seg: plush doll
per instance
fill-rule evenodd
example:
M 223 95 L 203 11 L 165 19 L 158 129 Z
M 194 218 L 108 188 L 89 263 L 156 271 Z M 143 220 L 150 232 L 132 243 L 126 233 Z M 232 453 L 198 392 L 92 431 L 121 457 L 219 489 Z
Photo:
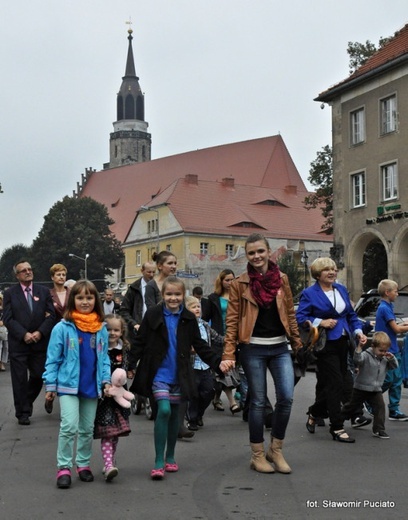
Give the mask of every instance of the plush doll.
M 111 378 L 112 387 L 109 390 L 109 395 L 112 396 L 117 403 L 124 408 L 130 408 L 131 402 L 134 398 L 134 394 L 126 390 L 123 386 L 127 381 L 127 376 L 125 370 L 120 368 L 118 368 L 113 371 Z

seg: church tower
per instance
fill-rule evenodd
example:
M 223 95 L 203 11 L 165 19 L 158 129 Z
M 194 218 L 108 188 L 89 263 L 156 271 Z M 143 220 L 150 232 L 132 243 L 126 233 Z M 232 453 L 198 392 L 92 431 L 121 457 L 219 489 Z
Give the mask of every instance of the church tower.
M 147 133 L 148 125 L 145 121 L 144 108 L 144 96 L 140 88 L 139 79 L 136 75 L 132 45 L 132 30 L 128 29 L 128 35 L 129 43 L 125 74 L 119 91 L 117 95 L 117 120 L 113 124 L 114 132 L 110 134 L 110 157 L 109 168 L 113 168 L 127 164 L 143 162 L 151 160 L 151 134 Z

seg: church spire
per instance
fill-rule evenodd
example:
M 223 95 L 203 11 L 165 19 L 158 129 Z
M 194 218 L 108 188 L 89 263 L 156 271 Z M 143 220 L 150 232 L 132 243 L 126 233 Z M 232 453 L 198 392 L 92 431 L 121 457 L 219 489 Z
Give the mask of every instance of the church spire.
M 129 42 L 128 49 L 127 61 L 126 64 L 125 77 L 136 77 L 137 81 L 139 79 L 136 75 L 133 53 L 132 42 L 133 38 L 132 33 L 133 33 L 132 29 L 129 29 L 128 32 L 129 36 L 128 37 Z
M 109 167 L 111 168 L 137 162 L 144 162 L 151 159 L 151 135 L 147 132 L 148 124 L 145 120 L 144 101 L 144 96 L 139 83 L 139 79 L 136 75 L 132 45 L 133 35 L 132 29 L 128 29 L 128 50 L 126 63 L 125 76 L 122 77 L 122 83 L 119 91 L 117 95 L 117 120 L 113 123 L 114 131 L 110 136 L 110 160 Z

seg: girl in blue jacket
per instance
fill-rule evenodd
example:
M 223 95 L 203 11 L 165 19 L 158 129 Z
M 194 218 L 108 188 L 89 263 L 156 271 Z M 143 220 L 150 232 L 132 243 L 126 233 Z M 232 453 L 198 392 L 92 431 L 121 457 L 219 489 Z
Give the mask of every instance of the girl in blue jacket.
M 54 327 L 48 346 L 45 370 L 43 377 L 45 383 L 47 400 L 52 400 L 59 395 L 61 419 L 57 452 L 57 488 L 68 488 L 71 484 L 71 470 L 73 463 L 74 442 L 77 437 L 76 467 L 79 478 L 84 482 L 92 482 L 94 477 L 89 466 L 91 455 L 94 423 L 98 399 L 102 394 L 109 395 L 110 381 L 110 360 L 108 354 L 108 336 L 104 319 L 103 309 L 96 286 L 88 280 L 80 280 L 72 287 L 63 320 Z

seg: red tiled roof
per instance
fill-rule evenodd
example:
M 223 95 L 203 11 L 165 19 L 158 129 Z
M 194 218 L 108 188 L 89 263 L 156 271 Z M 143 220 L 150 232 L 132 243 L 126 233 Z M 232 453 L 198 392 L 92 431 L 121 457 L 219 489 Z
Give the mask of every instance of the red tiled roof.
M 200 180 L 219 181 L 226 177 L 233 177 L 236 183 L 257 187 L 272 188 L 281 192 L 288 185 L 297 187 L 299 198 L 303 200 L 308 192 L 294 164 L 281 136 L 277 135 L 269 137 L 224 145 L 185 153 L 145 162 L 94 172 L 90 175 L 81 192 L 80 197 L 88 196 L 106 205 L 111 217 L 115 222 L 111 229 L 120 241 L 124 241 L 140 207 L 151 202 L 153 196 L 158 195 L 171 185 L 174 181 L 188 174 L 198 175 Z M 155 200 L 155 205 L 160 200 L 158 196 Z M 180 212 L 184 204 L 180 204 Z M 215 207 L 211 211 L 219 209 Z
M 369 71 L 377 68 L 407 53 L 408 53 L 408 24 L 406 24 L 400 31 L 396 32 L 393 38 L 382 48 L 376 52 L 360 67 L 351 75 L 349 79 L 362 75 Z
M 392 39 L 380 49 L 376 52 L 361 66 L 352 74 L 344 80 L 331 87 L 319 95 L 315 100 L 323 100 L 327 95 L 329 98 L 331 91 L 336 91 L 342 87 L 347 88 L 349 84 L 360 78 L 363 80 L 363 76 L 368 73 L 373 72 L 386 65 L 392 65 L 394 61 L 408 53 L 408 23 L 401 30 L 397 31 Z
M 183 230 L 188 232 L 242 236 L 248 234 L 257 228 L 269 238 L 282 238 L 302 240 L 314 240 L 331 242 L 333 237 L 323 234 L 321 228 L 323 220 L 319 209 L 313 210 L 305 210 L 304 205 L 305 191 L 294 193 L 281 188 L 270 188 L 237 184 L 232 187 L 227 187 L 224 182 L 202 180 L 192 183 L 183 178 L 176 181 L 154 201 L 154 205 L 167 204 Z M 239 226 L 243 222 L 250 222 L 256 225 L 252 229 Z M 265 201 L 279 201 L 277 205 L 265 204 Z

